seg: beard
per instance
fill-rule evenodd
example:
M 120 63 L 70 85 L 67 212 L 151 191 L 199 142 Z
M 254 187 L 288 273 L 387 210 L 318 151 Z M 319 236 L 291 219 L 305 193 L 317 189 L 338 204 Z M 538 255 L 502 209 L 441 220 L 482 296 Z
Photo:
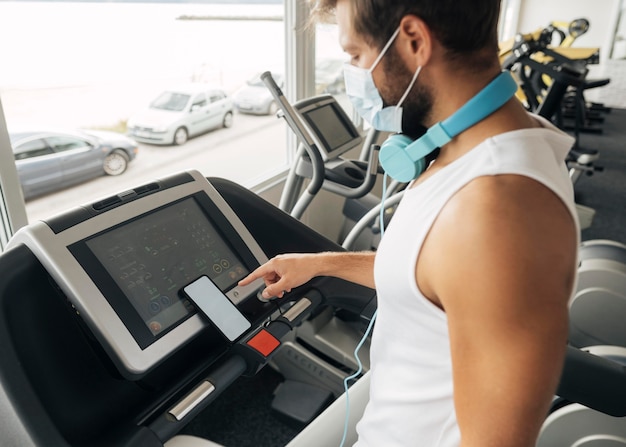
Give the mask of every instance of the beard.
M 429 120 L 433 104 L 432 94 L 429 88 L 421 84 L 418 77 L 404 101 L 402 105 L 402 133 L 413 139 L 417 139 L 425 133 L 427 129 L 426 124 Z M 380 93 L 384 106 L 394 105 L 398 103 L 410 84 L 414 75 L 400 58 L 393 45 L 381 62 L 386 79 L 385 86 L 380 89 Z

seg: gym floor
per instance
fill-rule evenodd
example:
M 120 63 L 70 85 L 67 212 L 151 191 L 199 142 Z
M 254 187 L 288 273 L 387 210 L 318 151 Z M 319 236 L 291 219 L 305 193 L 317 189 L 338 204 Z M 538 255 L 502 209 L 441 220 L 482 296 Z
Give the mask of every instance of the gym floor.
M 582 240 L 607 239 L 626 244 L 626 125 L 626 109 L 613 108 L 610 113 L 604 114 L 605 121 L 596 125 L 603 131 L 599 134 L 587 133 L 580 133 L 580 145 L 586 148 L 599 150 L 600 158 L 595 164 L 602 167 L 603 171 L 597 172 L 591 176 L 581 176 L 575 186 L 576 199 L 579 204 L 593 208 L 596 212 L 591 227 L 582 232 Z
M 282 380 L 281 376 L 270 368 L 264 368 L 257 376 L 250 378 L 242 378 L 237 381 L 208 408 L 186 427 L 185 433 L 207 438 L 229 447 L 277 447 L 286 445 L 300 430 L 298 426 L 275 413 L 271 408 L 273 392 Z M 602 171 L 590 176 L 581 176 L 575 186 L 575 191 L 578 203 L 597 210 L 592 225 L 582 233 L 582 240 L 603 239 L 610 239 L 626 244 L 626 227 L 624 219 L 626 215 L 626 128 L 626 109 L 612 109 L 610 113 L 604 114 L 604 122 L 597 125 L 602 129 L 601 133 L 581 133 L 579 142 L 582 147 L 598 149 L 600 153 L 600 158 L 596 165 L 604 167 Z

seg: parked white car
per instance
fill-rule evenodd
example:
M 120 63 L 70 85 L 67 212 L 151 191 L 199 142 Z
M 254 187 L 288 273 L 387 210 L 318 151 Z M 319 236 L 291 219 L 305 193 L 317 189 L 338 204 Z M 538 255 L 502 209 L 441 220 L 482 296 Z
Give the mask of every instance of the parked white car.
M 183 145 L 189 138 L 216 128 L 231 127 L 233 122 L 233 101 L 222 89 L 209 86 L 205 84 L 190 84 L 164 91 L 151 102 L 148 108 L 137 113 L 128 120 L 127 127 L 129 135 L 137 141 L 154 144 Z
M 235 106 L 238 112 L 247 114 L 266 115 L 275 115 L 278 109 L 278 106 L 271 93 L 262 80 L 259 73 L 247 81 L 245 86 L 241 88 L 233 95 Z M 271 73 L 275 81 L 280 88 L 284 88 L 284 80 L 282 74 Z

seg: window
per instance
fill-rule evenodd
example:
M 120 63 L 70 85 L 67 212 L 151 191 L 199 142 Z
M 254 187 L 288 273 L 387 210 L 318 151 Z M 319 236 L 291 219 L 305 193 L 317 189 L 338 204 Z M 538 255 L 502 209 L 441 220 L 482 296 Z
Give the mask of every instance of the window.
M 36 139 L 22 144 L 16 149 L 15 156 L 15 160 L 24 160 L 42 156 L 47 155 L 53 154 L 52 149 L 41 139 Z
M 3 71 L 0 77 L 0 96 L 9 134 L 22 130 L 53 130 L 92 129 L 126 135 L 128 118 L 143 113 L 158 121 L 165 113 L 183 110 L 194 96 L 168 95 L 154 101 L 161 92 L 175 92 L 176 88 L 196 84 L 206 85 L 206 92 L 198 103 L 216 102 L 219 110 L 257 73 L 268 71 L 285 73 L 285 36 L 284 5 L 282 0 L 266 0 L 262 4 L 197 2 L 192 0 L 167 3 L 156 1 L 128 2 L 123 0 L 103 1 L 88 0 L 67 2 L 51 1 L 33 3 L 15 0 L 0 2 L 0 41 L 12 43 L 2 47 Z M 197 129 L 174 130 L 156 129 L 167 136 L 167 141 L 140 141 L 137 155 L 124 174 L 114 177 L 103 175 L 48 195 L 27 199 L 25 205 L 29 220 L 43 219 L 57 213 L 183 170 L 196 169 L 206 175 L 227 178 L 250 187 L 270 175 L 285 171 L 288 163 L 285 124 L 273 114 L 240 114 L 234 105 L 219 118 L 211 117 L 214 123 L 209 130 L 197 123 Z M 82 146 L 78 143 L 56 141 L 57 150 L 72 150 Z M 184 142 L 174 147 L 174 140 Z M 158 110 L 150 109 L 151 102 Z
M 54 152 L 63 152 L 75 149 L 89 148 L 90 144 L 87 142 L 82 140 L 69 137 L 59 136 L 55 136 L 49 137 L 47 139 L 48 144 L 52 147 Z
M 353 120 L 357 123 L 361 121 L 360 117 L 354 112 L 351 104 L 345 94 L 345 88 L 343 72 L 344 65 L 348 60 L 348 58 L 339 45 L 338 32 L 337 26 L 333 24 L 318 24 L 316 27 L 316 39 L 315 44 L 316 48 L 315 77 L 316 94 L 330 94 L 336 97 L 339 103 Z
M 221 92 L 211 92 L 210 97 L 210 101 L 211 103 L 216 102 L 220 100 L 225 98 L 225 94 Z
M 499 41 L 505 41 L 512 38 L 519 31 L 517 30 L 521 5 L 521 0 L 503 0 L 501 7 L 501 11 L 499 23 Z
M 154 109 L 158 109 L 170 111 L 183 111 L 189 101 L 190 97 L 189 95 L 173 92 L 168 91 L 161 94 L 151 103 L 150 107 Z
M 194 99 L 192 104 L 192 108 L 199 108 L 204 107 L 207 105 L 206 94 L 202 93 L 197 95 Z

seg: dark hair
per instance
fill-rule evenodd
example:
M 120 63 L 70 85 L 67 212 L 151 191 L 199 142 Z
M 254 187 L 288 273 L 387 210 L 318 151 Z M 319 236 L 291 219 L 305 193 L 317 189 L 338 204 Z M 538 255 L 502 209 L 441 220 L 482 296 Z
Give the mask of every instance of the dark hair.
M 473 56 L 487 53 L 487 59 L 493 57 L 497 59 L 498 45 L 497 27 L 500 11 L 500 0 L 349 0 L 352 8 L 354 31 L 364 38 L 368 44 L 381 48 L 391 36 L 404 16 L 411 14 L 421 18 L 428 26 L 436 38 L 446 49 L 450 58 L 469 63 Z M 327 17 L 334 12 L 338 0 L 312 0 L 317 17 Z M 488 60 L 480 61 L 474 60 L 474 62 L 490 63 Z

